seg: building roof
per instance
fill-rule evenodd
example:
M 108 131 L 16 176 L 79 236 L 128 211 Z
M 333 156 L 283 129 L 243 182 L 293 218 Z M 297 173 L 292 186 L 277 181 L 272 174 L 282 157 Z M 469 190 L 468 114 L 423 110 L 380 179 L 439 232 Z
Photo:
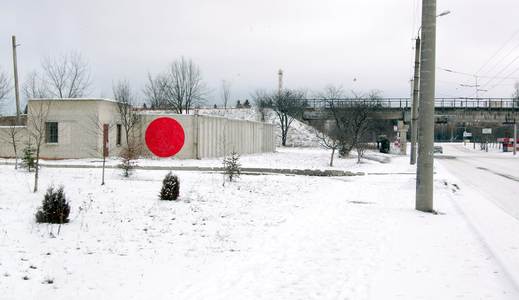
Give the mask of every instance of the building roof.
M 104 101 L 109 102 L 116 103 L 117 101 L 113 99 L 103 98 L 31 98 L 27 100 L 30 101 Z

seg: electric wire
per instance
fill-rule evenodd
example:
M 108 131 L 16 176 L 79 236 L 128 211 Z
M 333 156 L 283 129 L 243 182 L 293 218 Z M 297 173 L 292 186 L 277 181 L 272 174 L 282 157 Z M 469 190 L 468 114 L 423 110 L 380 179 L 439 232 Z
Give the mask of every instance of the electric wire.
M 519 29 L 512 34 L 512 35 L 494 54 L 481 66 L 475 74 L 479 74 L 492 60 L 493 59 L 505 48 L 508 43 L 514 39 L 517 34 L 519 34 Z

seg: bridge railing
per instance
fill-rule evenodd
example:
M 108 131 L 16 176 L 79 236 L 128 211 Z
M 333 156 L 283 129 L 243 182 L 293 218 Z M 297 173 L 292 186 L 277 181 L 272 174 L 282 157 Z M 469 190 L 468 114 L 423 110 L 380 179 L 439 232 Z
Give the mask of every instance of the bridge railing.
M 305 99 L 308 108 L 317 109 L 323 109 L 334 107 L 346 107 L 356 105 L 360 103 L 368 104 L 376 107 L 390 109 L 410 109 L 412 105 L 412 100 L 409 98 L 386 98 L 374 99 L 352 98 L 342 98 L 340 99 Z M 447 108 L 488 109 L 519 109 L 519 99 L 509 98 L 435 98 L 435 108 Z
M 442 108 L 466 108 L 475 109 L 479 108 L 484 109 L 499 109 L 503 108 L 510 109 L 515 109 L 519 108 L 519 99 L 507 98 L 440 98 L 435 100 L 435 107 Z

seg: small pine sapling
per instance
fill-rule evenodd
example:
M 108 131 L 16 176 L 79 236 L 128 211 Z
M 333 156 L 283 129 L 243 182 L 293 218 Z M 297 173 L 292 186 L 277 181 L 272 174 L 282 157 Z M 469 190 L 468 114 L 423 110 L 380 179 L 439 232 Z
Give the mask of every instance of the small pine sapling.
M 36 164 L 36 160 L 34 154 L 34 150 L 31 145 L 26 146 L 23 151 L 22 163 L 22 167 L 28 169 L 29 173 L 30 172 L 35 168 Z
M 238 178 L 240 178 L 239 177 L 241 173 L 241 165 L 239 162 L 240 156 L 237 152 L 233 151 L 232 151 L 230 155 L 230 156 L 224 158 L 223 163 L 224 170 L 224 174 L 228 179 L 231 182 Z
M 125 148 L 121 150 L 120 156 L 121 162 L 118 166 L 123 172 L 123 176 L 125 177 L 129 177 L 137 166 L 137 162 L 136 161 L 138 157 L 136 148 L 130 147 L 125 147 Z
M 60 224 L 67 223 L 69 220 L 70 207 L 66 199 L 65 195 L 63 191 L 63 185 L 56 189 L 52 186 L 48 188 L 43 200 L 42 207 L 39 208 L 35 216 L 38 223 L 49 223 Z
M 162 188 L 160 194 L 160 199 L 163 200 L 177 200 L 177 199 L 179 195 L 179 187 L 180 183 L 178 177 L 170 172 L 164 177 L 163 182 Z

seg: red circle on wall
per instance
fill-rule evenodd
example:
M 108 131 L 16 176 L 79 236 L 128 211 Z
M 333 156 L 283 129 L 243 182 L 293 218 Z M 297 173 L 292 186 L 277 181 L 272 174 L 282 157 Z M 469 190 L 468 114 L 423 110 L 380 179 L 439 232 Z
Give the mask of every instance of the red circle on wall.
M 183 147 L 185 140 L 184 130 L 180 123 L 171 118 L 165 117 L 160 117 L 151 122 L 146 129 L 145 138 L 146 144 L 149 150 L 155 155 L 159 157 L 169 157 L 178 153 Z

